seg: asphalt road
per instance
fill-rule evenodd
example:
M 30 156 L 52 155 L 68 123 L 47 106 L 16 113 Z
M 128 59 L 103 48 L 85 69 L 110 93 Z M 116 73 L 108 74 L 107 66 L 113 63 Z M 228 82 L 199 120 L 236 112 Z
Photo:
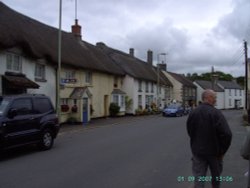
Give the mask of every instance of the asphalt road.
M 112 122 L 103 120 L 98 127 L 93 124 L 94 129 L 78 127 L 62 131 L 56 140 L 54 147 L 49 151 L 41 152 L 32 147 L 23 148 L 9 152 L 0 162 L 0 188 L 56 188 L 54 187 L 67 188 L 71 187 L 78 188 L 145 188 L 149 187 L 154 188 L 192 188 L 191 171 L 191 154 L 189 144 L 189 139 L 186 132 L 185 123 L 187 116 L 175 118 L 168 118 L 157 115 L 153 116 L 118 118 Z M 225 158 L 222 177 L 228 177 L 227 181 L 222 181 L 222 188 L 246 187 L 247 178 L 243 177 L 247 167 L 247 161 L 242 160 L 239 154 L 239 148 L 245 133 L 245 127 L 242 126 L 242 111 L 224 111 L 233 132 L 233 139 L 232 144 Z M 211 186 L 208 183 L 207 188 Z

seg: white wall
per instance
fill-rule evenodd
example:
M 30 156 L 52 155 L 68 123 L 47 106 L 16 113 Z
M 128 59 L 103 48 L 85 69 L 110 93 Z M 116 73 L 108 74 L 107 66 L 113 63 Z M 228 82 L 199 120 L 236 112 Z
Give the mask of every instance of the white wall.
M 152 93 L 151 90 L 152 85 L 150 81 L 148 82 L 149 86 L 149 89 L 147 93 L 146 90 L 146 81 L 142 81 L 142 91 L 140 92 L 138 91 L 139 87 L 139 80 L 132 77 L 128 75 L 126 75 L 123 82 L 123 86 L 122 88 L 126 93 L 133 101 L 132 107 L 130 111 L 127 111 L 127 113 L 135 114 L 136 109 L 138 109 L 138 96 L 141 95 L 142 97 L 142 108 L 144 109 L 146 105 L 146 96 L 148 95 L 153 96 L 153 102 L 157 103 L 156 102 L 157 94 L 157 87 L 156 83 L 152 83 L 154 88 Z M 159 96 L 159 98 L 163 99 L 165 95 L 165 93 L 164 88 L 161 88 L 161 93 Z M 162 105 L 164 105 L 164 101 L 162 101 Z
M 172 83 L 173 87 L 173 99 L 179 102 L 183 102 L 182 99 L 182 84 L 174 78 L 167 72 L 163 71 L 163 72 L 165 75 L 169 80 Z
M 215 108 L 219 109 L 223 109 L 225 108 L 224 105 L 224 92 L 216 92 L 217 100 L 215 107 Z M 195 82 L 194 81 L 194 85 L 198 86 L 197 87 L 197 100 L 196 102 L 198 105 L 201 100 L 202 102 L 202 98 L 201 96 L 204 90 L 200 85 Z
M 240 100 L 241 102 L 240 108 L 243 108 L 244 107 L 245 95 L 244 90 L 234 89 L 225 89 L 225 109 L 230 109 L 235 108 L 236 102 L 235 104 L 236 100 Z M 240 96 L 240 92 L 241 90 L 241 94 Z
M 200 85 L 195 82 L 194 81 L 194 85 L 198 86 L 197 87 L 197 91 L 196 89 L 197 93 L 197 97 L 196 104 L 199 104 L 200 101 L 202 101 L 202 96 L 201 98 L 202 93 L 204 90 L 204 89 L 200 87 Z
M 129 98 L 130 99 L 134 100 L 132 102 L 131 109 L 125 112 L 128 113 L 133 114 L 134 112 L 135 107 L 134 107 L 137 101 L 135 100 L 137 100 L 134 96 L 135 84 L 134 86 L 135 82 L 134 84 L 134 78 L 130 77 L 132 76 L 126 75 L 123 80 L 122 89 L 125 93 L 126 91 L 126 94 Z
M 39 89 L 29 89 L 28 88 L 27 93 L 41 94 L 44 94 L 50 97 L 52 101 L 53 105 L 55 105 L 56 101 L 56 71 L 51 65 L 47 63 L 45 64 L 46 68 L 45 74 L 47 82 L 39 82 L 35 81 L 35 66 L 36 60 L 32 60 L 22 56 L 22 73 L 26 75 L 27 78 L 35 82 L 40 86 Z M 6 70 L 6 53 L 5 51 L 1 51 L 0 54 L 0 76 L 5 74 Z M 2 82 L 0 79 L 0 94 L 2 94 Z M 21 50 L 14 48 L 11 50 L 18 51 L 22 55 Z
M 224 100 L 224 92 L 216 92 L 217 97 L 217 101 L 215 107 L 215 108 L 220 109 L 225 109 Z

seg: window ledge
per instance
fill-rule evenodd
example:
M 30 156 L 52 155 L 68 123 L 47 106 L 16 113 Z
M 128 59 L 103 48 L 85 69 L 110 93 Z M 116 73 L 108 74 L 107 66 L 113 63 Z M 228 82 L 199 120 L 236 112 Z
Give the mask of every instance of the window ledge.
M 47 82 L 47 80 L 42 78 L 35 78 L 35 81 L 40 82 Z

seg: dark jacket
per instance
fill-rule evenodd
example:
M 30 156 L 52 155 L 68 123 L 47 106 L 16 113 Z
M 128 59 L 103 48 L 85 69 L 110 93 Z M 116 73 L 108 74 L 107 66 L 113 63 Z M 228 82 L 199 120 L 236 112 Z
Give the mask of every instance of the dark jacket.
M 193 154 L 200 155 L 218 156 L 224 155 L 230 146 L 232 137 L 232 133 L 225 118 L 222 113 L 211 105 L 203 103 L 192 111 L 189 116 L 187 122 L 187 131 L 190 138 L 191 149 Z

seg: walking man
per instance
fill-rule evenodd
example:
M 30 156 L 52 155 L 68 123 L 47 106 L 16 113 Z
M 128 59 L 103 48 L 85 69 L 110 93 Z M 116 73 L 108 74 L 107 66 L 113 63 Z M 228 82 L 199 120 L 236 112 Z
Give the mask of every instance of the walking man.
M 213 188 L 220 188 L 220 176 L 222 172 L 222 167 L 223 157 L 230 146 L 232 137 L 232 133 L 225 118 L 221 112 L 217 109 L 214 106 L 216 102 L 216 93 L 212 90 L 205 90 L 202 94 L 202 103 L 190 113 L 187 122 L 187 131 L 190 138 L 190 143 L 193 156 L 192 157 L 192 169 L 194 177 L 195 177 L 194 188 L 204 188 L 205 184 L 204 177 L 206 177 L 208 168 L 210 169 L 211 177 L 211 181 Z M 208 175 L 206 179 L 209 179 Z

